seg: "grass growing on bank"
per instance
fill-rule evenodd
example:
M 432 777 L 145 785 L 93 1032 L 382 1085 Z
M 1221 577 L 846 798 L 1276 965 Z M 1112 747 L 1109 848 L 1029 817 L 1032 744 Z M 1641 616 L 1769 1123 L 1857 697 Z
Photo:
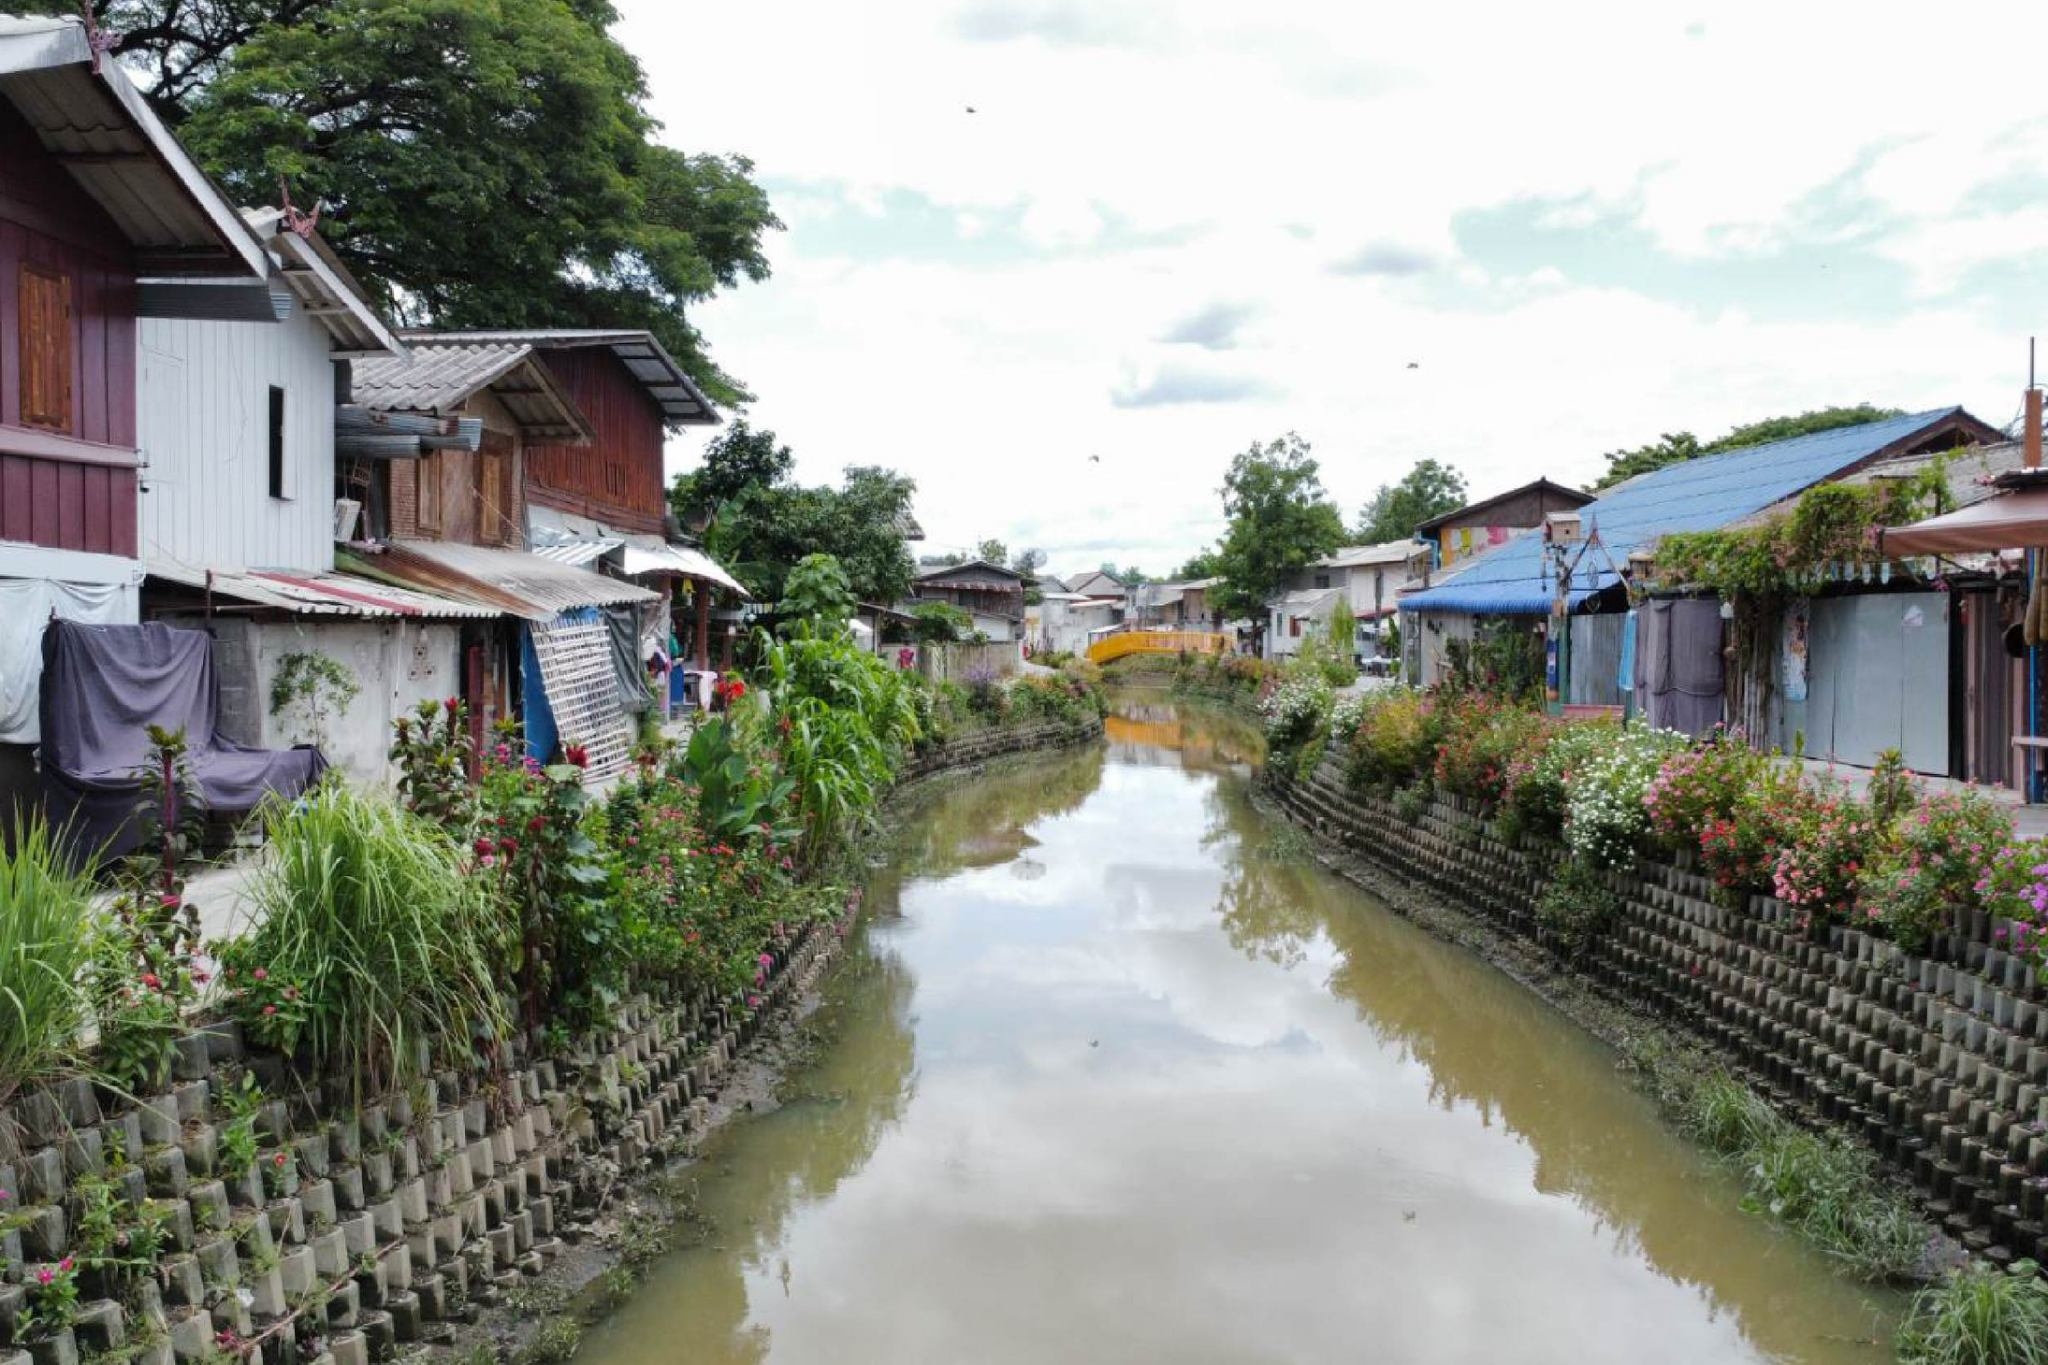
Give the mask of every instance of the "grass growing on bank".
M 1629 1057 L 1656 1099 L 1681 1129 L 1745 1179 L 1744 1209 L 1781 1222 L 1845 1266 L 1855 1277 L 1874 1282 L 1904 1282 L 1924 1273 L 1931 1233 L 1904 1197 L 1876 1176 L 1870 1154 L 1847 1140 L 1809 1132 L 1789 1122 L 1735 1078 L 1665 1047 L 1639 1042 Z
M 2035 1262 L 2023 1259 L 2006 1271 L 1981 1265 L 1959 1271 L 1918 1294 L 1896 1341 L 1900 1360 L 1911 1365 L 2048 1365 L 2048 1286 Z
M 46 826 L 37 821 L 18 831 L 12 852 L 0 847 L 0 1104 L 22 1084 L 53 1072 L 72 1044 L 87 1012 L 78 981 L 92 952 L 90 901 L 93 890 L 89 871 L 71 871 Z

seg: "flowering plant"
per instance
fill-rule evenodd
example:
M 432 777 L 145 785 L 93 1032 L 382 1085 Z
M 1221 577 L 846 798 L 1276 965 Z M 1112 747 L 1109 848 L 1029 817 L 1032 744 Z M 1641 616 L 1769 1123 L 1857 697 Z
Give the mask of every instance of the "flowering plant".
M 1581 769 L 1598 753 L 1617 740 L 1623 730 L 1615 721 L 1600 720 L 1559 725 L 1545 725 L 1531 736 L 1528 748 L 1509 763 L 1503 807 L 1504 833 L 1513 836 L 1526 835 L 1555 841 L 1562 838 L 1567 813 L 1568 791 Z
M 54 1336 L 72 1326 L 76 1320 L 79 1297 L 77 1267 L 73 1258 L 66 1256 L 57 1262 L 39 1267 L 27 1280 L 27 1308 L 16 1317 L 13 1327 L 17 1340 L 35 1341 Z
M 1432 773 L 1436 746 L 1442 732 L 1437 698 L 1404 688 L 1378 693 L 1368 702 L 1351 741 L 1348 778 L 1354 789 L 1387 792 L 1407 786 Z
M 2012 923 L 1993 931 L 2007 949 L 2039 971 L 2048 963 L 2048 838 L 2005 843 L 1998 849 L 1976 887 L 1990 913 Z
M 1567 787 L 1565 842 L 1574 858 L 1594 868 L 1621 868 L 1630 864 L 1649 825 L 1644 796 L 1668 757 L 1688 743 L 1683 735 L 1632 723 L 1615 732 L 1610 743 L 1590 754 L 1576 769 Z
M 289 1055 L 294 1052 L 316 1012 L 305 991 L 306 982 L 253 960 L 246 940 L 239 940 L 217 949 L 222 963 L 221 980 L 229 1013 L 240 1022 L 245 1035 L 251 1042 Z
M 1514 762 L 1537 749 L 1546 724 L 1541 712 L 1487 695 L 1476 695 L 1453 708 L 1446 717 L 1443 737 L 1432 772 L 1438 788 L 1477 801 L 1485 814 L 1491 815 L 1506 798 Z
M 1696 848 L 1716 886 L 1733 897 L 1771 887 L 1777 853 L 1789 839 L 1798 807 L 1799 787 L 1796 770 L 1750 748 L 1739 736 L 1717 731 L 1706 743 L 1674 753 L 1663 765 L 1644 795 L 1651 833 L 1666 849 Z
M 1316 676 L 1305 675 L 1286 680 L 1261 703 L 1261 710 L 1265 717 L 1268 742 L 1275 748 L 1288 749 L 1306 742 L 1316 731 L 1330 708 L 1333 692 L 1328 683 Z
M 1816 935 L 1829 924 L 1855 918 L 1867 921 L 1877 916 L 1858 910 L 1859 884 L 1878 845 L 1881 829 L 1869 809 L 1832 784 L 1801 787 L 1803 798 L 1789 823 L 1773 865 L 1772 888 L 1775 896 L 1796 912 L 1795 926 L 1802 932 Z
M 1968 791 L 1927 797 L 1897 822 L 1879 859 L 1867 872 L 1860 890 L 1866 917 L 1883 923 L 1891 938 L 1909 951 L 1922 951 L 1933 935 L 1946 931 L 1960 914 L 1985 908 L 1984 870 L 1992 864 L 1997 852 L 2013 842 L 2012 821 L 1979 792 Z

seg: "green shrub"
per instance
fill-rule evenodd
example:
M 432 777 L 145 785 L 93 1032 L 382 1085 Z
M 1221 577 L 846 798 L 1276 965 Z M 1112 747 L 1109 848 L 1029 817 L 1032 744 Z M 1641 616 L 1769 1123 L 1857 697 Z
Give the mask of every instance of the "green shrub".
M 1864 920 L 1880 920 L 1891 939 L 1912 952 L 1922 951 L 1933 935 L 1947 931 L 1962 914 L 1983 909 L 1986 874 L 1998 852 L 2013 842 L 2011 818 L 1976 791 L 1928 796 L 1894 825 L 1875 864 L 1867 870 L 1858 889 Z
M 2039 1266 L 2031 1260 L 2020 1260 L 2006 1272 L 1980 1263 L 1956 1272 L 1917 1294 L 1897 1336 L 1898 1357 L 1908 1365 L 2048 1365 L 2048 1283 L 2041 1278 Z
M 506 1016 L 492 970 L 514 945 L 485 887 L 446 833 L 388 801 L 329 781 L 292 804 L 274 803 L 263 812 L 269 852 L 251 891 L 261 916 L 252 932 L 222 950 L 229 1009 L 259 1031 L 271 1017 L 257 987 L 275 977 L 294 983 L 306 1007 L 297 1046 L 310 1069 L 346 1072 L 361 1089 L 378 1090 L 416 1072 L 423 1044 L 461 1050 L 467 1040 L 496 1037 Z
M 1599 939 L 1620 912 L 1621 900 L 1606 883 L 1598 870 L 1586 866 L 1575 859 L 1566 859 L 1545 888 L 1536 908 L 1538 921 L 1572 951 L 1583 949 Z
M 1443 737 L 1434 762 L 1434 780 L 1438 789 L 1476 801 L 1487 816 L 1494 813 L 1505 798 L 1516 763 L 1538 750 L 1548 727 L 1543 713 L 1527 706 L 1482 696 L 1447 706 Z
M 12 851 L 0 849 L 0 1103 L 25 1084 L 52 1075 L 72 1045 L 86 1017 L 87 997 L 80 980 L 93 954 L 90 868 L 74 870 L 42 821 L 34 820 L 16 828 Z
M 1424 781 L 1432 774 L 1439 737 L 1438 700 L 1425 694 L 1394 688 L 1371 699 L 1356 724 L 1347 765 L 1347 779 L 1355 790 L 1386 793 Z
M 1609 737 L 1609 742 L 1583 759 L 1571 776 L 1566 806 L 1565 841 L 1574 858 L 1599 868 L 1625 868 L 1631 866 L 1650 825 L 1644 799 L 1664 762 L 1688 742 L 1682 735 L 1631 723 Z

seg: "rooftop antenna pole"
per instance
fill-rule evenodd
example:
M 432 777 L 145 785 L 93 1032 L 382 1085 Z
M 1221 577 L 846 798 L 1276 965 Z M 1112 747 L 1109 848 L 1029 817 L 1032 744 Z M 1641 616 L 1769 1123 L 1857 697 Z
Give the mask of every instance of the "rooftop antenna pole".
M 2041 466 L 2043 441 L 2043 393 L 2036 383 L 2035 372 L 2035 338 L 2029 337 L 2029 366 L 2028 383 L 2024 399 L 2023 465 L 2028 469 L 2037 469 Z

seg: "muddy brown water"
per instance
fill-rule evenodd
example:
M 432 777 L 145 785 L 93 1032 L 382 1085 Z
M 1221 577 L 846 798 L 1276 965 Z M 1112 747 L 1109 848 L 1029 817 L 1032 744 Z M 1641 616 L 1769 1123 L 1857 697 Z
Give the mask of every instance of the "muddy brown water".
M 1601 1045 L 1495 969 L 1418 929 L 1307 859 L 1297 834 L 1254 809 L 1249 796 L 1257 735 L 1230 716 L 1126 697 L 1103 746 L 1041 758 L 926 794 L 870 889 L 870 914 L 829 985 L 816 1053 L 786 1080 L 781 1107 L 728 1126 L 695 1167 L 698 1216 L 628 1304 L 588 1338 L 580 1359 L 594 1365 L 754 1362 L 1860 1362 L 1884 1360 L 1899 1300 L 1841 1279 L 1820 1256 L 1739 1207 L 1737 1186 L 1665 1126 Z

